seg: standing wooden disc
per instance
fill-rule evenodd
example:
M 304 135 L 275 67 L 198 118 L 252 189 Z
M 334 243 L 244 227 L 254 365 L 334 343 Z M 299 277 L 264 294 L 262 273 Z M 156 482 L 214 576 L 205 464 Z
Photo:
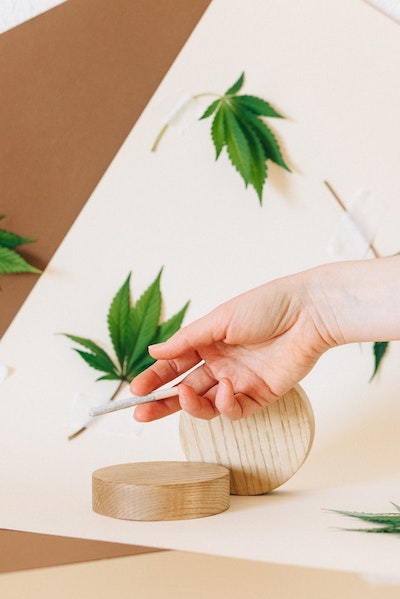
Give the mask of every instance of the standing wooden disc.
M 230 500 L 229 470 L 222 466 L 208 463 L 178 462 L 163 461 L 121 464 L 102 468 L 92 472 L 92 505 L 95 512 L 111 517 L 129 520 L 173 520 L 197 518 L 214 515 L 228 509 Z
M 300 386 L 296 386 L 277 401 L 248 417 L 233 421 L 221 415 L 211 420 L 195 419 L 183 411 L 180 416 L 180 439 L 187 460 L 217 463 L 230 468 L 231 478 L 231 495 L 257 495 L 269 492 L 286 482 L 301 466 L 310 451 L 314 435 L 314 418 L 310 402 Z

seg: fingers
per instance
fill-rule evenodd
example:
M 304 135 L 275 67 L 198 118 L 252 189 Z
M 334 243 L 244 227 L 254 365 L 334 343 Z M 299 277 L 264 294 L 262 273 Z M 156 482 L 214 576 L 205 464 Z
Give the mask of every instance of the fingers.
M 201 362 L 199 351 L 203 348 L 208 346 L 223 338 L 225 330 L 220 310 L 216 309 L 209 314 L 186 326 L 181 329 L 165 342 L 148 347 L 150 355 L 157 360 L 155 364 L 134 378 L 130 386 L 131 392 L 136 395 L 146 394 L 175 379 Z
M 215 407 L 212 397 L 216 393 L 211 390 L 210 393 L 211 397 L 201 396 L 197 395 L 192 387 L 183 383 L 178 385 L 179 393 L 179 398 L 176 397 L 149 403 L 140 405 L 135 408 L 134 417 L 137 421 L 143 422 L 147 422 L 165 417 L 174 413 L 182 409 L 186 411 L 195 417 L 206 419 L 210 419 L 216 416 L 218 412 Z
M 277 399 L 269 394 L 268 401 L 265 397 L 260 401 L 244 393 L 239 392 L 235 393 L 232 382 L 229 378 L 225 377 L 211 387 L 204 395 L 197 395 L 193 387 L 186 384 L 179 385 L 179 401 L 180 407 L 192 416 L 197 418 L 210 419 L 221 414 L 232 420 L 237 420 L 252 414 L 268 403 Z
M 193 371 L 184 379 L 184 383 L 178 384 L 179 397 L 172 398 L 168 399 L 141 405 L 136 407 L 134 414 L 135 419 L 142 422 L 146 422 L 164 417 L 181 409 L 186 411 L 195 417 L 208 419 L 212 418 L 218 414 L 214 404 L 217 382 L 208 369 L 207 365 L 201 365 Z M 140 375 L 134 380 L 135 385 L 131 385 L 131 389 L 136 394 L 144 394 L 149 392 L 147 385 L 154 389 L 153 385 L 160 386 L 160 380 L 158 374 L 154 372 L 161 363 L 159 362 L 152 367 Z M 197 393 L 193 390 L 196 389 Z
M 232 382 L 229 378 L 223 378 L 219 383 L 215 399 L 215 407 L 218 412 L 231 420 L 237 420 L 252 414 L 266 403 L 260 404 L 256 399 L 244 393 L 235 393 Z
M 216 394 L 215 403 L 215 407 L 220 413 L 233 420 L 240 419 L 243 415 L 243 409 L 240 403 L 235 398 L 232 382 L 227 378 L 223 378 L 219 383 Z
M 163 418 L 176 412 L 181 409 L 178 397 L 172 398 L 144 404 L 137 406 L 134 411 L 134 418 L 139 422 L 148 422 Z
M 214 385 L 203 395 L 198 395 L 192 386 L 182 383 L 178 385 L 179 397 L 159 401 L 140 405 L 136 407 L 134 414 L 136 420 L 142 422 L 147 422 L 165 417 L 181 409 L 196 418 L 207 419 L 211 419 L 221 414 L 232 420 L 236 420 L 249 415 L 260 407 L 253 399 L 244 394 L 240 393 L 235 394 L 232 383 L 229 378 L 224 378 L 218 383 Z
M 208 346 L 224 338 L 226 328 L 224 322 L 229 320 L 226 312 L 217 308 L 205 316 L 182 328 L 165 342 L 158 344 L 149 347 L 150 354 L 158 360 L 169 359 L 196 351 L 200 348 Z M 221 315 L 225 316 L 222 319 Z
M 215 394 L 215 388 L 211 389 L 208 394 L 208 396 L 204 395 L 197 395 L 193 388 L 190 386 L 182 383 L 179 387 L 179 401 L 181 408 L 195 418 L 211 419 L 218 415 L 218 410 L 216 409 L 214 400 Z
M 159 360 L 150 367 L 135 377 L 130 384 L 130 390 L 133 395 L 144 395 L 172 381 L 198 364 L 201 358 L 193 351 L 183 357 L 169 360 Z

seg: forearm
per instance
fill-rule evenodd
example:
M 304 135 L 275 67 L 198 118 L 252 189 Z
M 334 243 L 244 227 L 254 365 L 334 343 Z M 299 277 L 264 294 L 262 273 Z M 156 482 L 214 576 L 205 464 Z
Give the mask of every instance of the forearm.
M 315 318 L 333 341 L 332 345 L 355 342 L 370 341 L 387 341 L 400 339 L 400 255 L 388 258 L 343 262 L 324 265 L 308 271 L 304 274 L 312 308 L 316 311 Z

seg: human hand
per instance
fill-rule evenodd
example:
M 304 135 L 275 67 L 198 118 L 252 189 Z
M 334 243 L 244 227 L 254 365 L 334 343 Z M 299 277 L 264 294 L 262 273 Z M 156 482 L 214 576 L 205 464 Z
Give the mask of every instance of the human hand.
M 150 348 L 150 353 L 158 361 L 131 382 L 131 392 L 138 395 L 147 393 L 175 379 L 197 365 L 195 369 L 187 375 L 179 386 L 179 396 L 136 407 L 135 416 L 138 421 L 148 421 L 163 417 L 182 408 L 194 416 L 209 419 L 221 413 L 234 420 L 248 415 L 279 398 L 308 373 L 327 349 L 344 343 L 368 341 L 387 341 L 400 339 L 400 255 L 384 258 L 328 264 L 270 282 L 224 303 L 202 318 L 183 328 L 166 342 Z
M 135 418 L 140 421 L 148 421 L 163 417 L 182 408 L 193 416 L 208 419 L 221 413 L 234 420 L 250 414 L 261 407 L 278 399 L 309 372 L 323 352 L 338 343 L 327 327 L 328 317 L 322 318 L 314 303 L 310 288 L 309 273 L 305 272 L 273 281 L 241 295 L 219 306 L 207 315 L 180 330 L 166 342 L 148 349 L 157 362 L 131 382 L 131 393 L 139 395 L 145 394 L 171 381 L 196 366 L 195 370 L 189 373 L 178 387 L 180 396 L 138 406 L 135 411 Z

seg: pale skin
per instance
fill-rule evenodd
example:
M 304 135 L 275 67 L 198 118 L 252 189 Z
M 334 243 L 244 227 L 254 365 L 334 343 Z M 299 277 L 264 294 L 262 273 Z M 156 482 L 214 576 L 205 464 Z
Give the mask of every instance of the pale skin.
M 130 389 L 134 395 L 143 395 L 173 380 L 198 365 L 178 386 L 179 396 L 135 407 L 135 419 L 144 422 L 164 417 L 182 409 L 195 417 L 209 419 L 221 414 L 233 419 L 244 417 L 276 400 L 304 378 L 326 351 L 342 344 L 367 341 L 388 341 L 400 339 L 400 256 L 327 264 L 269 282 L 238 296 L 219 306 L 200 319 L 184 327 L 166 342 L 149 348 L 150 353 L 157 361 L 132 381 Z

